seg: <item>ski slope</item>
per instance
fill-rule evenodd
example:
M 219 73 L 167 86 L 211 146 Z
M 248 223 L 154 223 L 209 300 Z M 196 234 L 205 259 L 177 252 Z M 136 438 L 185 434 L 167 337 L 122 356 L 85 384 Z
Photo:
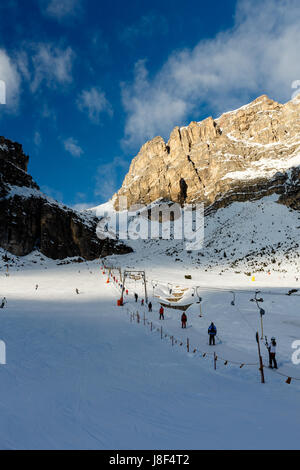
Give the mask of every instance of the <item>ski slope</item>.
M 142 307 L 132 301 L 135 289 L 141 296 L 142 290 L 138 282 L 129 286 L 129 296 L 123 309 L 115 305 L 120 293 L 113 283 L 107 284 L 98 262 L 62 265 L 33 253 L 9 269 L 9 277 L 5 276 L 5 265 L 0 268 L 1 295 L 8 299 L 8 307 L 0 311 L 0 337 L 7 345 L 7 365 L 0 367 L 0 449 L 202 449 L 277 448 L 294 449 L 299 447 L 300 382 L 293 381 L 290 385 L 272 371 L 266 370 L 266 384 L 262 386 L 257 368 L 219 363 L 215 372 L 211 357 L 201 358 L 199 354 L 189 353 L 178 345 L 171 346 L 169 338 L 160 339 L 160 334 L 141 324 L 131 323 L 127 311 L 138 311 L 143 315 Z M 239 361 L 257 361 L 256 344 L 252 334 L 259 326 L 256 306 L 248 301 L 252 294 L 236 298 L 239 311 L 230 305 L 231 295 L 223 292 L 216 293 L 203 289 L 203 317 L 199 318 L 199 304 L 194 305 L 188 312 L 188 327 L 186 331 L 180 329 L 178 312 L 167 310 L 163 327 L 165 331 L 185 341 L 188 334 L 192 346 L 207 350 L 207 327 L 212 319 L 216 322 L 221 343 L 215 347 L 217 354 Z M 300 376 L 300 366 L 293 366 L 290 360 L 292 340 L 300 338 L 299 298 L 273 295 L 269 295 L 264 304 L 266 310 L 265 327 L 267 336 L 274 335 L 278 338 L 278 355 L 280 370 Z M 158 326 L 158 305 L 155 300 L 151 321 Z M 181 281 L 173 272 L 174 283 Z M 165 290 L 163 284 L 156 289 Z M 162 276 L 167 276 L 168 267 Z

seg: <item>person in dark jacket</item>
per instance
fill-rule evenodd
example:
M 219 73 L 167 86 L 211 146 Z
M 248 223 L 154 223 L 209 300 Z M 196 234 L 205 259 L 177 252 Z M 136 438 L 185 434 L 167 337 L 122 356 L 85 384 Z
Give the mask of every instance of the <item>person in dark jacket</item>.
M 149 312 L 152 312 L 152 304 L 153 303 L 149 302 L 148 307 Z
M 269 355 L 269 368 L 273 368 L 273 365 L 276 370 L 278 368 L 276 358 L 276 345 L 277 347 L 276 339 L 273 337 L 272 336 L 270 345 L 266 346 L 268 347 Z
M 216 327 L 213 322 L 212 322 L 209 328 L 208 327 L 209 341 L 209 345 L 215 345 L 215 337 L 217 333 L 217 331 Z
M 160 320 L 164 320 L 164 309 L 161 305 L 159 312 L 160 317 L 159 318 Z
M 184 311 L 181 317 L 182 327 L 182 328 L 186 328 L 187 321 L 187 317 L 185 312 Z
M 136 293 L 134 294 L 135 300 L 136 303 L 138 300 L 138 294 Z

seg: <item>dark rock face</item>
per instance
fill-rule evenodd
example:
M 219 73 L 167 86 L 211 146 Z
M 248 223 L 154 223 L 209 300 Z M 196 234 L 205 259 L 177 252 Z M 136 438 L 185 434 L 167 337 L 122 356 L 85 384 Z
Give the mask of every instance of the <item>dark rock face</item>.
M 123 244 L 110 240 L 99 240 L 96 234 L 98 219 L 88 212 L 82 213 L 73 210 L 49 198 L 39 191 L 39 187 L 27 172 L 28 158 L 23 152 L 21 145 L 0 137 L 0 246 L 6 250 L 18 256 L 27 255 L 35 249 L 39 250 L 46 256 L 53 259 L 61 259 L 78 256 L 90 260 L 112 254 L 124 254 L 132 251 L 132 249 Z
M 278 201 L 279 203 L 284 204 L 292 209 L 296 210 L 300 210 L 300 168 L 295 168 L 292 172 L 289 182 L 285 186 L 284 190 L 280 197 Z
M 25 172 L 27 172 L 27 168 L 29 160 L 29 156 L 25 155 L 21 144 L 14 142 L 4 138 L 5 137 L 0 136 L 0 160 L 4 161 L 9 159 L 10 163 L 14 165 Z

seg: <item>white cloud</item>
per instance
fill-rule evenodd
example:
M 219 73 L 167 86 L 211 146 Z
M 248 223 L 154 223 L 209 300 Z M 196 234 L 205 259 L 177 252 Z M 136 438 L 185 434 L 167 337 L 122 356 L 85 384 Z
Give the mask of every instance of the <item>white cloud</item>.
M 56 122 L 57 118 L 57 116 L 55 110 L 48 105 L 48 103 L 44 103 L 40 111 L 43 118 L 51 120 L 54 124 Z
M 96 181 L 96 187 L 94 192 L 95 196 L 99 196 L 105 201 L 109 200 L 113 195 L 119 188 L 120 184 L 120 179 L 128 170 L 129 165 L 127 161 L 120 157 L 115 157 L 111 162 L 101 165 L 97 168 Z
M 97 124 L 100 122 L 100 114 L 105 113 L 111 116 L 112 114 L 112 108 L 104 93 L 99 89 L 94 87 L 88 90 L 83 90 L 79 96 L 77 100 L 77 105 L 80 110 L 87 113 L 91 121 Z
M 19 92 L 21 82 L 28 84 L 32 93 L 36 93 L 41 86 L 57 89 L 59 87 L 64 87 L 71 84 L 73 80 L 72 72 L 75 55 L 71 47 L 62 48 L 50 43 L 34 43 L 24 42 L 21 50 L 15 51 L 12 60 L 4 56 L 5 61 L 4 70 L 10 68 L 11 74 L 14 77 L 9 79 L 11 88 L 17 88 Z M 1 71 L 1 54 L 4 52 L 0 50 L 0 73 Z
M 29 83 L 30 89 L 34 94 L 42 84 L 52 88 L 57 88 L 57 86 L 64 86 L 71 83 L 73 79 L 72 74 L 73 61 L 75 56 L 73 50 L 69 47 L 63 49 L 47 43 L 38 43 L 25 44 L 22 51 L 16 51 L 11 58 L 5 50 L 0 49 L 0 80 L 4 81 L 6 86 L 6 103 L 5 110 L 16 110 L 18 106 L 22 82 Z M 28 46 L 26 51 L 25 46 Z
M 48 196 L 49 196 L 57 201 L 62 202 L 63 202 L 63 193 L 60 191 L 50 187 L 46 185 L 42 186 L 41 187 L 42 192 Z
M 83 211 L 91 208 L 96 206 L 97 203 L 93 202 L 89 202 L 91 203 L 77 203 L 72 205 L 71 207 L 75 210 L 79 211 Z
M 168 24 L 166 18 L 163 16 L 152 12 L 142 16 L 134 23 L 126 27 L 120 34 L 120 39 L 125 42 L 129 43 L 133 40 L 139 37 L 151 37 L 155 35 L 162 34 L 166 34 L 168 31 Z
M 11 110 L 13 111 L 17 108 L 19 99 L 20 90 L 21 82 L 21 78 L 16 66 L 5 50 L 0 49 L 0 78 L 5 84 L 5 100 L 6 104 L 1 106 L 1 111 L 7 110 Z
M 36 147 L 40 147 L 40 146 L 42 142 L 42 138 L 40 132 L 36 131 L 34 134 L 34 143 Z
M 183 124 L 188 117 L 198 115 L 201 110 L 208 108 L 216 114 L 246 103 L 252 96 L 266 93 L 275 99 L 283 101 L 290 99 L 292 81 L 300 78 L 299 46 L 300 42 L 300 4 L 298 0 L 267 0 L 263 2 L 256 0 L 239 0 L 236 13 L 234 27 L 230 30 L 219 34 L 213 39 L 200 41 L 194 48 L 173 52 L 167 61 L 152 79 L 148 77 L 145 63 L 141 61 L 136 65 L 133 84 L 122 84 L 122 96 L 124 108 L 127 114 L 124 143 L 130 145 L 138 145 L 158 134 L 167 137 L 173 126 Z
M 81 8 L 81 0 L 46 0 L 48 1 L 43 1 L 42 5 L 43 11 L 48 16 L 56 18 L 56 19 L 61 20 L 69 16 L 73 16 L 79 12 Z
M 70 137 L 63 142 L 65 150 L 69 153 L 74 157 L 78 158 L 84 153 L 83 149 L 79 146 L 78 142 L 74 138 Z
M 15 57 L 14 57 L 16 65 L 17 66 L 20 73 L 27 81 L 30 81 L 31 79 L 30 67 L 29 58 L 27 53 L 26 50 L 21 50 L 23 51 L 18 51 L 15 53 Z
M 68 84 L 72 82 L 72 68 L 75 55 L 73 51 L 70 47 L 63 49 L 54 46 L 50 44 L 40 44 L 34 47 L 34 52 L 32 56 L 33 76 L 31 83 L 31 89 L 34 93 L 43 81 L 50 87 L 54 87 L 58 85 Z
M 107 55 L 109 51 L 109 46 L 105 39 L 102 29 L 98 29 L 93 33 L 90 32 L 92 31 L 88 31 L 89 36 L 91 43 L 91 45 L 96 52 L 98 57 Z
M 70 206 L 74 209 L 80 211 L 88 209 L 96 206 L 98 203 L 94 201 L 86 202 L 88 200 L 87 198 L 87 194 L 81 192 L 77 192 L 75 195 L 75 202 Z

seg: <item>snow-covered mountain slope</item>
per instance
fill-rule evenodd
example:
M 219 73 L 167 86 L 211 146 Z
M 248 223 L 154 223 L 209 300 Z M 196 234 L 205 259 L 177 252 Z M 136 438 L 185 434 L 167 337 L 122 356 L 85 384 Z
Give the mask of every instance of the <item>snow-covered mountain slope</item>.
M 300 288 L 300 250 L 299 246 L 300 236 L 300 213 L 278 203 L 278 196 L 272 195 L 256 201 L 233 203 L 229 206 L 210 213 L 205 216 L 204 241 L 202 248 L 198 250 L 187 252 L 185 246 L 185 242 L 181 240 L 162 240 L 154 239 L 125 241 L 133 248 L 134 253 L 119 257 L 108 258 L 110 263 L 127 267 L 138 267 L 144 269 L 156 278 L 161 278 L 166 269 L 170 271 L 169 279 L 171 283 L 173 271 L 180 273 L 182 281 L 185 273 L 192 273 L 196 283 L 203 282 L 209 277 L 210 273 L 216 273 L 223 276 L 220 282 L 224 282 L 225 273 L 228 273 L 246 285 L 250 284 L 253 274 L 256 278 L 256 284 L 298 286 L 298 276 Z M 108 222 L 115 214 L 111 203 L 103 208 L 99 207 L 98 215 L 106 208 Z
M 158 321 L 158 300 L 153 298 L 153 314 L 149 313 L 133 301 L 134 290 L 142 295 L 142 285 L 131 280 L 129 295 L 123 308 L 115 306 L 120 293 L 113 283 L 107 284 L 98 262 L 88 262 L 63 266 L 52 260 L 40 260 L 37 253 L 21 258 L 22 266 L 10 268 L 8 278 L 2 263 L 1 294 L 6 296 L 8 304 L 1 312 L 1 326 L 0 339 L 6 343 L 7 365 L 0 365 L 0 449 L 261 449 L 295 449 L 299 447 L 299 382 L 285 383 L 285 377 L 265 368 L 266 384 L 261 384 L 257 363 L 257 347 L 254 335 L 260 324 L 256 306 L 250 300 L 252 293 L 237 295 L 235 307 L 231 305 L 232 294 L 203 289 L 203 317 L 199 317 L 199 304 L 188 310 L 188 329 L 182 330 L 180 326 L 180 313 L 167 309 L 164 323 Z M 300 367 L 291 363 L 292 342 L 300 337 L 298 298 L 279 295 L 275 288 L 272 295 L 265 297 L 265 334 L 277 336 L 279 371 L 300 377 Z M 217 324 L 219 341 L 214 349 L 207 345 L 207 328 L 212 319 Z M 151 333 L 149 325 L 131 323 L 127 310 L 147 316 L 154 326 Z M 160 328 L 184 343 L 190 337 L 191 353 L 178 343 L 173 346 L 169 337 L 160 338 Z M 215 372 L 211 354 L 215 351 L 220 356 Z M 182 273 L 173 271 L 172 281 L 181 283 Z M 221 283 L 219 275 L 210 278 L 210 285 Z M 209 354 L 204 359 L 199 352 L 193 353 L 194 347 Z M 262 344 L 263 359 L 267 364 L 267 352 Z M 224 365 L 223 357 L 237 363 Z M 244 362 L 257 365 L 239 367 Z M 236 278 L 230 278 L 237 288 Z

